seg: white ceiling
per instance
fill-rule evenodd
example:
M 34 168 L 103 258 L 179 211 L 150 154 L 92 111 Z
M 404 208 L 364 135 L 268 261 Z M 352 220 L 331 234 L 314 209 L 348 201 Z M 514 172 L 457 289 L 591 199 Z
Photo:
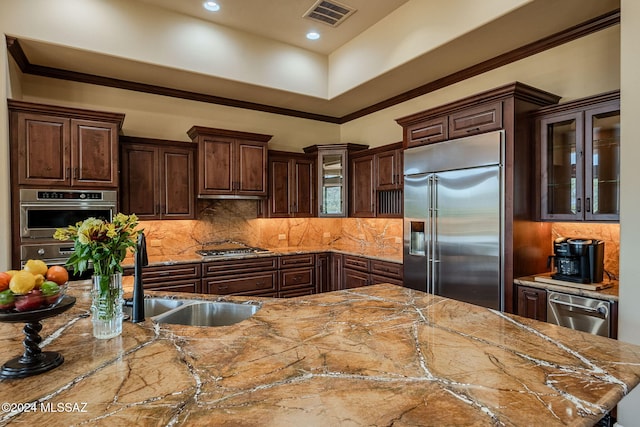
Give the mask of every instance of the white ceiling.
M 155 7 L 159 7 L 240 30 L 323 54 L 329 54 L 392 12 L 409 0 L 337 0 L 336 2 L 357 10 L 336 28 L 302 17 L 318 0 L 216 0 L 221 7 L 219 12 L 208 12 L 203 7 L 204 0 L 136 0 Z M 318 31 L 322 37 L 318 40 L 314 41 L 307 40 L 305 36 L 308 31 Z
M 333 117 L 343 117 L 469 67 L 566 29 L 620 7 L 618 0 L 532 0 L 521 7 L 506 11 L 495 19 L 423 54 L 357 84 L 350 89 L 330 99 L 302 94 L 202 73 L 196 73 L 177 67 L 154 65 L 130 58 L 123 58 L 51 43 L 45 40 L 19 39 L 30 63 L 56 68 L 186 91 Z M 134 0 L 156 8 L 161 8 L 203 19 L 324 54 L 332 52 L 407 3 L 408 0 L 340 0 L 358 10 L 336 29 L 311 23 L 302 16 L 317 0 L 219 0 L 222 9 L 214 15 L 203 10 L 201 0 Z M 311 42 L 304 39 L 304 33 L 313 25 L 324 35 L 320 41 Z M 430 1 L 436 9 L 440 0 L 410 0 L 414 2 Z

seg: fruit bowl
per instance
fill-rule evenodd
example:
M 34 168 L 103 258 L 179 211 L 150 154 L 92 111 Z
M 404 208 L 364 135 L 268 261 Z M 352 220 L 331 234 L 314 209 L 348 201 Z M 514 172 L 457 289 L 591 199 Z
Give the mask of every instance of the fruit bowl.
M 32 312 L 37 310 L 48 309 L 52 308 L 58 305 L 65 295 L 68 287 L 68 281 L 62 285 L 50 285 L 36 289 L 22 295 L 17 294 L 13 295 L 13 302 L 7 302 L 8 300 L 2 301 L 6 303 L 0 306 L 0 314 L 17 313 Z

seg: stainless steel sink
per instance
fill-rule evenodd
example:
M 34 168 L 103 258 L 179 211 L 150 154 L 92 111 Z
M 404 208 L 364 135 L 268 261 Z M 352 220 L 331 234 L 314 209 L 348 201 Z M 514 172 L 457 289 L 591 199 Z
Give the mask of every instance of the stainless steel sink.
M 145 317 L 153 317 L 164 313 L 174 309 L 183 305 L 185 302 L 184 300 L 163 298 L 144 298 L 144 305 Z M 125 305 L 123 308 L 123 312 L 131 316 L 132 314 L 132 307 Z
M 153 321 L 160 323 L 174 324 L 196 326 L 225 326 L 234 324 L 251 317 L 261 308 L 258 305 L 211 301 L 194 301 L 178 308 L 152 318 Z

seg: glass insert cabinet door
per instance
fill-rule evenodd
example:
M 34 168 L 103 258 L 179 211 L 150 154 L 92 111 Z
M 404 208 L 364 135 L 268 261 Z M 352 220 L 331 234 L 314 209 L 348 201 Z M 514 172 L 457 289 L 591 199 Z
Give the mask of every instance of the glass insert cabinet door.
M 612 111 L 610 107 L 603 107 L 599 109 L 589 110 L 585 113 L 585 123 L 586 127 L 585 144 L 587 148 L 585 152 L 585 180 L 589 185 L 585 185 L 585 218 L 595 220 L 619 220 L 620 196 L 620 114 L 619 109 Z
M 319 150 L 318 154 L 319 176 L 319 216 L 330 216 L 341 217 L 346 216 L 346 193 L 347 185 L 346 181 L 347 177 L 346 170 L 346 150 Z
M 620 121 L 619 106 L 606 105 L 585 110 L 541 119 L 539 123 L 541 150 L 541 219 L 545 220 L 594 221 L 608 221 L 619 220 L 619 199 L 620 173 L 619 162 L 620 140 Z

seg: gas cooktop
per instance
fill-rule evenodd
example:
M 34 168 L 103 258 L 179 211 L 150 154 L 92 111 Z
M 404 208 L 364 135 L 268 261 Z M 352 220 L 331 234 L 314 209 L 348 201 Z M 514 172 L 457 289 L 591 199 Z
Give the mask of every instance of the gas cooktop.
M 209 247 L 204 247 L 201 249 L 196 251 L 196 253 L 202 256 L 229 256 L 251 254 L 270 253 L 269 250 L 257 247 L 252 247 L 237 243 L 232 242 L 228 243 L 217 244 Z

